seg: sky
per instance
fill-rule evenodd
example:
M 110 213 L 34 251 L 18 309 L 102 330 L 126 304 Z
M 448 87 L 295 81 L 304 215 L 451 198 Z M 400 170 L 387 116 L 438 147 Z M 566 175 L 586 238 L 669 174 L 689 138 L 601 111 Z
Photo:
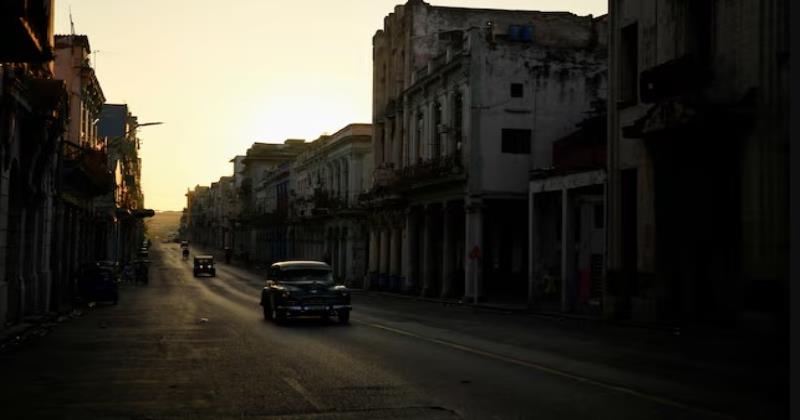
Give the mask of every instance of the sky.
M 383 26 L 383 18 L 404 0 L 135 0 L 56 0 L 55 29 L 58 34 L 70 34 L 70 9 L 76 33 L 88 35 L 93 54 L 93 64 L 108 103 L 125 103 L 141 123 L 159 121 L 165 124 L 140 128 L 142 179 L 146 207 L 158 210 L 179 210 L 185 207 L 185 192 L 196 185 L 207 185 L 232 172 L 231 158 L 246 151 L 253 142 L 281 143 L 288 138 L 315 139 L 324 133 L 333 133 L 350 123 L 371 123 L 372 35 Z M 427 0 L 431 5 L 522 10 L 567 11 L 580 15 L 601 15 L 607 12 L 607 0 Z

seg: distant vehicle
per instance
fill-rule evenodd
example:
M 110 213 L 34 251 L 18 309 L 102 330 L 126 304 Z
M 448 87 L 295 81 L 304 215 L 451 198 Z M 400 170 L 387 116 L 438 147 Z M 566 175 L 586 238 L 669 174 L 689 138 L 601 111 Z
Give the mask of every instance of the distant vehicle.
M 189 258 L 189 256 L 190 252 L 188 248 L 183 248 L 182 251 L 182 259 L 185 260 Z
M 189 242 L 186 240 L 181 240 L 180 243 L 181 248 L 188 248 L 189 246 Z
M 121 279 L 121 268 L 116 261 L 102 260 L 95 263 L 98 267 L 107 268 L 111 270 L 114 274 L 117 280 Z
M 119 299 L 118 287 L 119 277 L 115 269 L 106 265 L 95 263 L 82 266 L 76 273 L 78 290 L 78 294 L 81 300 L 85 302 L 95 302 L 108 301 L 116 305 Z
M 140 249 L 137 254 L 137 259 L 142 260 L 147 260 L 149 257 L 149 252 L 147 248 L 140 248 Z
M 193 271 L 196 278 L 201 274 L 207 274 L 211 276 L 211 277 L 215 277 L 215 270 L 214 257 L 210 255 L 198 255 L 194 257 L 194 267 Z
M 299 316 L 320 316 L 326 318 L 333 315 L 337 316 L 339 323 L 345 324 L 349 322 L 350 314 L 352 310 L 350 292 L 344 285 L 335 285 L 331 267 L 324 262 L 310 261 L 287 261 L 273 264 L 269 269 L 266 286 L 261 293 L 260 305 L 263 307 L 264 319 L 280 323 L 290 317 Z

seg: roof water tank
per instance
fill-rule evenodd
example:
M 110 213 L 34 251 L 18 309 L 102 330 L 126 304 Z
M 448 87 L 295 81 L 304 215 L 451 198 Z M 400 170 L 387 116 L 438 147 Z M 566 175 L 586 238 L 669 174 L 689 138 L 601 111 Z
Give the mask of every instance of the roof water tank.
M 533 37 L 533 25 L 527 25 L 520 27 L 519 34 L 519 39 L 522 41 L 531 42 Z

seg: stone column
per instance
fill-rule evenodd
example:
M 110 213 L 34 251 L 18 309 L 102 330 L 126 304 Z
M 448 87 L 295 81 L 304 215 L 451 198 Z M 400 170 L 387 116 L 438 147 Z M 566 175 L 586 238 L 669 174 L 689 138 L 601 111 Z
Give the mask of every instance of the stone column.
M 574 256 L 573 229 L 571 217 L 573 212 L 573 207 L 570 198 L 569 189 L 562 189 L 562 226 L 561 243 L 562 247 L 561 258 L 561 311 L 565 312 L 569 310 L 569 298 L 568 293 L 572 288 L 567 286 L 570 284 L 574 273 Z
M 426 206 L 424 213 L 422 257 L 421 278 L 422 276 L 422 296 L 431 296 L 434 291 L 434 281 L 432 268 L 434 264 L 433 259 L 438 257 L 433 254 L 433 222 L 433 210 L 430 206 Z
M 398 288 L 397 280 L 401 274 L 401 260 L 402 229 L 393 226 L 391 229 L 390 250 L 390 257 L 389 272 L 393 290 Z
M 6 317 L 8 306 L 8 279 L 6 277 L 6 261 L 8 228 L 9 186 L 10 176 L 9 171 L 0 171 L 0 326 L 4 326 L 6 321 Z
M 385 287 L 386 279 L 389 273 L 389 240 L 390 231 L 387 227 L 382 227 L 380 234 L 380 241 L 379 264 L 379 281 L 383 289 Z
M 465 247 L 466 257 L 464 262 L 465 266 L 465 301 L 470 301 L 474 302 L 479 301 L 483 298 L 483 280 L 482 275 L 483 253 L 483 206 L 482 201 L 473 199 L 467 202 L 465 208 L 466 213 L 465 240 Z M 479 254 L 479 258 L 471 258 L 474 249 Z
M 537 246 L 538 233 L 536 229 L 537 217 L 535 210 L 535 194 L 529 191 L 528 198 L 528 225 L 529 229 L 528 236 L 528 292 L 528 304 L 536 306 L 538 298 L 536 288 L 536 278 L 538 259 L 536 248 Z
M 453 211 L 446 203 L 443 204 L 442 219 L 443 238 L 442 259 L 442 282 L 441 297 L 453 297 L 454 289 L 454 254 L 454 235 L 452 223 Z
M 416 269 L 418 264 L 417 257 L 418 229 L 416 216 L 411 208 L 406 210 L 405 233 L 403 237 L 402 266 L 402 275 L 404 278 L 404 283 L 402 287 L 404 292 L 410 292 L 416 288 L 418 280 L 415 276 Z

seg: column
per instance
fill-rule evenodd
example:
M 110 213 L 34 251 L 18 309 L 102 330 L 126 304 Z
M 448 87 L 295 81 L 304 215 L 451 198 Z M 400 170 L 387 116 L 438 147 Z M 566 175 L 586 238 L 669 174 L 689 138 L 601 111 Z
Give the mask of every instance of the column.
M 432 208 L 428 206 L 425 207 L 424 214 L 422 258 L 421 276 L 422 278 L 422 296 L 431 296 L 434 288 L 433 279 L 434 274 L 432 270 L 433 264 L 433 260 L 436 256 L 433 255 L 433 225 Z
M 389 272 L 389 236 L 390 232 L 388 228 L 383 227 L 380 232 L 380 242 L 379 265 L 379 282 L 382 289 L 386 287 L 386 282 Z
M 364 288 L 371 288 L 375 286 L 372 282 L 378 270 L 378 255 L 379 251 L 378 240 L 378 236 L 375 227 L 371 227 L 369 234 L 369 250 L 367 282 Z
M 410 292 L 415 289 L 418 281 L 415 275 L 418 262 L 417 257 L 418 229 L 416 216 L 411 208 L 406 210 L 405 235 L 403 236 L 402 271 L 404 279 L 403 292 Z
M 568 295 L 571 290 L 570 286 L 574 272 L 574 257 L 573 234 L 573 229 L 571 217 L 573 210 L 568 189 L 562 189 L 562 210 L 561 271 L 561 312 L 568 312 L 571 300 Z
M 389 273 L 391 277 L 391 288 L 395 290 L 400 288 L 398 281 L 401 274 L 401 264 L 400 257 L 401 259 L 402 231 L 399 227 L 393 226 L 391 229 L 390 252 L 390 256 Z
M 483 297 L 482 259 L 483 253 L 483 227 L 482 200 L 469 199 L 465 206 L 466 215 L 465 238 L 465 251 L 467 255 L 465 259 L 465 301 L 479 302 Z M 473 251 L 478 254 L 478 258 L 474 258 Z
M 454 288 L 454 244 L 454 239 L 452 221 L 452 209 L 445 203 L 443 204 L 442 219 L 443 238 L 442 261 L 442 280 L 441 297 L 452 297 Z
M 536 284 L 536 277 L 538 261 L 537 251 L 538 233 L 536 229 L 537 217 L 535 209 L 535 194 L 529 191 L 528 198 L 528 225 L 529 229 L 528 236 L 528 284 L 528 304 L 535 306 L 538 300 Z

